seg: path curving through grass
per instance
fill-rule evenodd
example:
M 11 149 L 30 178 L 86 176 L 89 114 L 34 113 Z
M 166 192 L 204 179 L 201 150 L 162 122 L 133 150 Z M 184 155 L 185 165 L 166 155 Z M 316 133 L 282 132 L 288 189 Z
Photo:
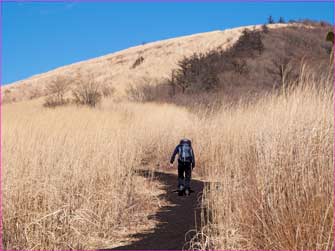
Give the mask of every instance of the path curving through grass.
M 154 175 L 165 187 L 166 192 L 162 195 L 169 203 L 169 205 L 162 208 L 157 214 L 153 216 L 159 223 L 153 232 L 136 234 L 136 235 L 131 236 L 139 240 L 128 245 L 116 247 L 110 250 L 179 250 L 188 248 L 188 241 L 194 236 L 197 223 L 200 224 L 200 204 L 201 196 L 204 186 L 204 182 L 196 180 L 192 180 L 191 187 L 194 192 L 189 196 L 179 196 L 175 191 L 176 189 L 177 175 L 158 171 L 154 171 Z M 144 176 L 149 175 L 147 171 L 141 171 L 140 174 Z

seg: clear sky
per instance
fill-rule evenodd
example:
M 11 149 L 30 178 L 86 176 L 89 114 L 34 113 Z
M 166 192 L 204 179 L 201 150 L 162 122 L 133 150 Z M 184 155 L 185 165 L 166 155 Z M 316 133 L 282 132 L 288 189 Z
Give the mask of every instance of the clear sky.
M 334 24 L 334 7 L 333 2 L 290 2 L 286 3 L 274 2 L 169 2 L 77 2 L 53 2 L 52 3 L 40 2 L 3 2 L 2 9 L 2 83 L 9 83 L 68 64 L 100 56 L 143 43 L 196 33 L 241 26 L 265 23 L 269 15 L 273 16 L 276 21 L 281 15 L 286 20 L 307 18 L 315 20 L 324 20 L 330 23 Z

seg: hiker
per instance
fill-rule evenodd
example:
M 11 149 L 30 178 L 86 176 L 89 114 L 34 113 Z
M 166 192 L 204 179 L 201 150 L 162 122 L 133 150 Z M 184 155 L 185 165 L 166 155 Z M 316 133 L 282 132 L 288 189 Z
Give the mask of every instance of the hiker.
M 175 159 L 175 157 L 178 153 L 178 190 L 180 193 L 185 190 L 185 194 L 188 195 L 190 194 L 190 189 L 191 173 L 193 169 L 195 166 L 195 159 L 193 151 L 191 144 L 191 140 L 187 139 L 182 139 L 178 145 L 176 147 L 172 155 L 170 162 L 170 168 L 173 168 L 173 163 Z M 185 174 L 185 179 L 184 176 L 184 172 Z

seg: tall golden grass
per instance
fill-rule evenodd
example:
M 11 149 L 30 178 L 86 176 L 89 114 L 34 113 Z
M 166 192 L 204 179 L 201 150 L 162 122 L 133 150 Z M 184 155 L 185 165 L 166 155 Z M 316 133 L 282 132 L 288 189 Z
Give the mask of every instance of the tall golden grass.
M 158 209 L 157 184 L 136 175 L 136 169 L 142 165 L 152 168 L 166 164 L 176 143 L 184 136 L 192 139 L 197 161 L 196 169 L 209 183 L 203 195 L 203 226 L 192 243 L 194 249 L 333 249 L 333 99 L 332 78 L 318 77 L 304 74 L 297 87 L 279 94 L 265 97 L 256 104 L 249 105 L 241 103 L 237 108 L 223 108 L 214 114 L 196 115 L 182 108 L 166 104 L 147 104 L 104 102 L 100 108 L 94 109 L 71 106 L 52 109 L 43 108 L 40 101 L 22 102 L 3 106 L 3 165 L 2 167 L 4 249 L 90 249 L 116 246 L 126 239 L 130 233 L 150 228 L 153 223 L 146 223 L 147 216 Z
M 130 234 L 152 227 L 152 222 L 147 223 L 147 216 L 155 212 L 159 205 L 157 196 L 159 192 L 156 184 L 136 175 L 136 171 L 145 157 L 156 158 L 168 150 L 163 147 L 172 142 L 167 133 L 163 135 L 175 121 L 165 122 L 165 115 L 171 116 L 171 108 L 162 108 L 166 114 L 161 113 L 159 108 L 152 105 L 112 104 L 99 110 L 72 106 L 53 109 L 42 108 L 40 100 L 8 105 L 3 106 L 3 164 L 2 168 L 3 176 L 2 184 L 3 194 L 3 225 L 4 229 L 3 242 L 5 249 L 88 249 L 118 246 Z M 161 146 L 156 147 L 162 138 L 167 138 Z M 153 148 L 157 148 L 154 155 L 150 152 Z M 181 131 L 176 127 L 175 136 Z M 152 114 L 148 116 L 147 110 L 151 110 Z
M 203 195 L 203 227 L 193 240 L 193 249 L 227 249 L 302 250 L 332 250 L 334 246 L 334 196 L 333 141 L 333 77 L 318 76 L 303 73 L 297 87 L 287 89 L 278 95 L 266 97 L 253 106 L 241 106 L 234 110 L 222 110 L 218 115 L 207 121 L 206 136 L 199 139 L 207 148 L 206 160 L 202 167 L 207 169 L 208 178 L 210 182 Z

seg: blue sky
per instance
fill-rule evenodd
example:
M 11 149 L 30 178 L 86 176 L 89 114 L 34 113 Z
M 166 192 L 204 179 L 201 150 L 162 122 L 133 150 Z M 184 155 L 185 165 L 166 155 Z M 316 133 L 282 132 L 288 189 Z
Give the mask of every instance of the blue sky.
M 140 2 L 61 2 L 55 3 L 37 2 L 33 3 L 7 2 L 2 4 L 2 83 L 9 83 L 68 64 L 100 56 L 143 43 L 196 33 L 247 25 L 264 23 L 269 15 L 273 16 L 276 21 L 281 15 L 287 20 L 305 18 L 316 20 L 324 20 L 334 24 L 334 4 L 330 2 L 291 2 L 286 3 L 274 2 L 192 2 Z

